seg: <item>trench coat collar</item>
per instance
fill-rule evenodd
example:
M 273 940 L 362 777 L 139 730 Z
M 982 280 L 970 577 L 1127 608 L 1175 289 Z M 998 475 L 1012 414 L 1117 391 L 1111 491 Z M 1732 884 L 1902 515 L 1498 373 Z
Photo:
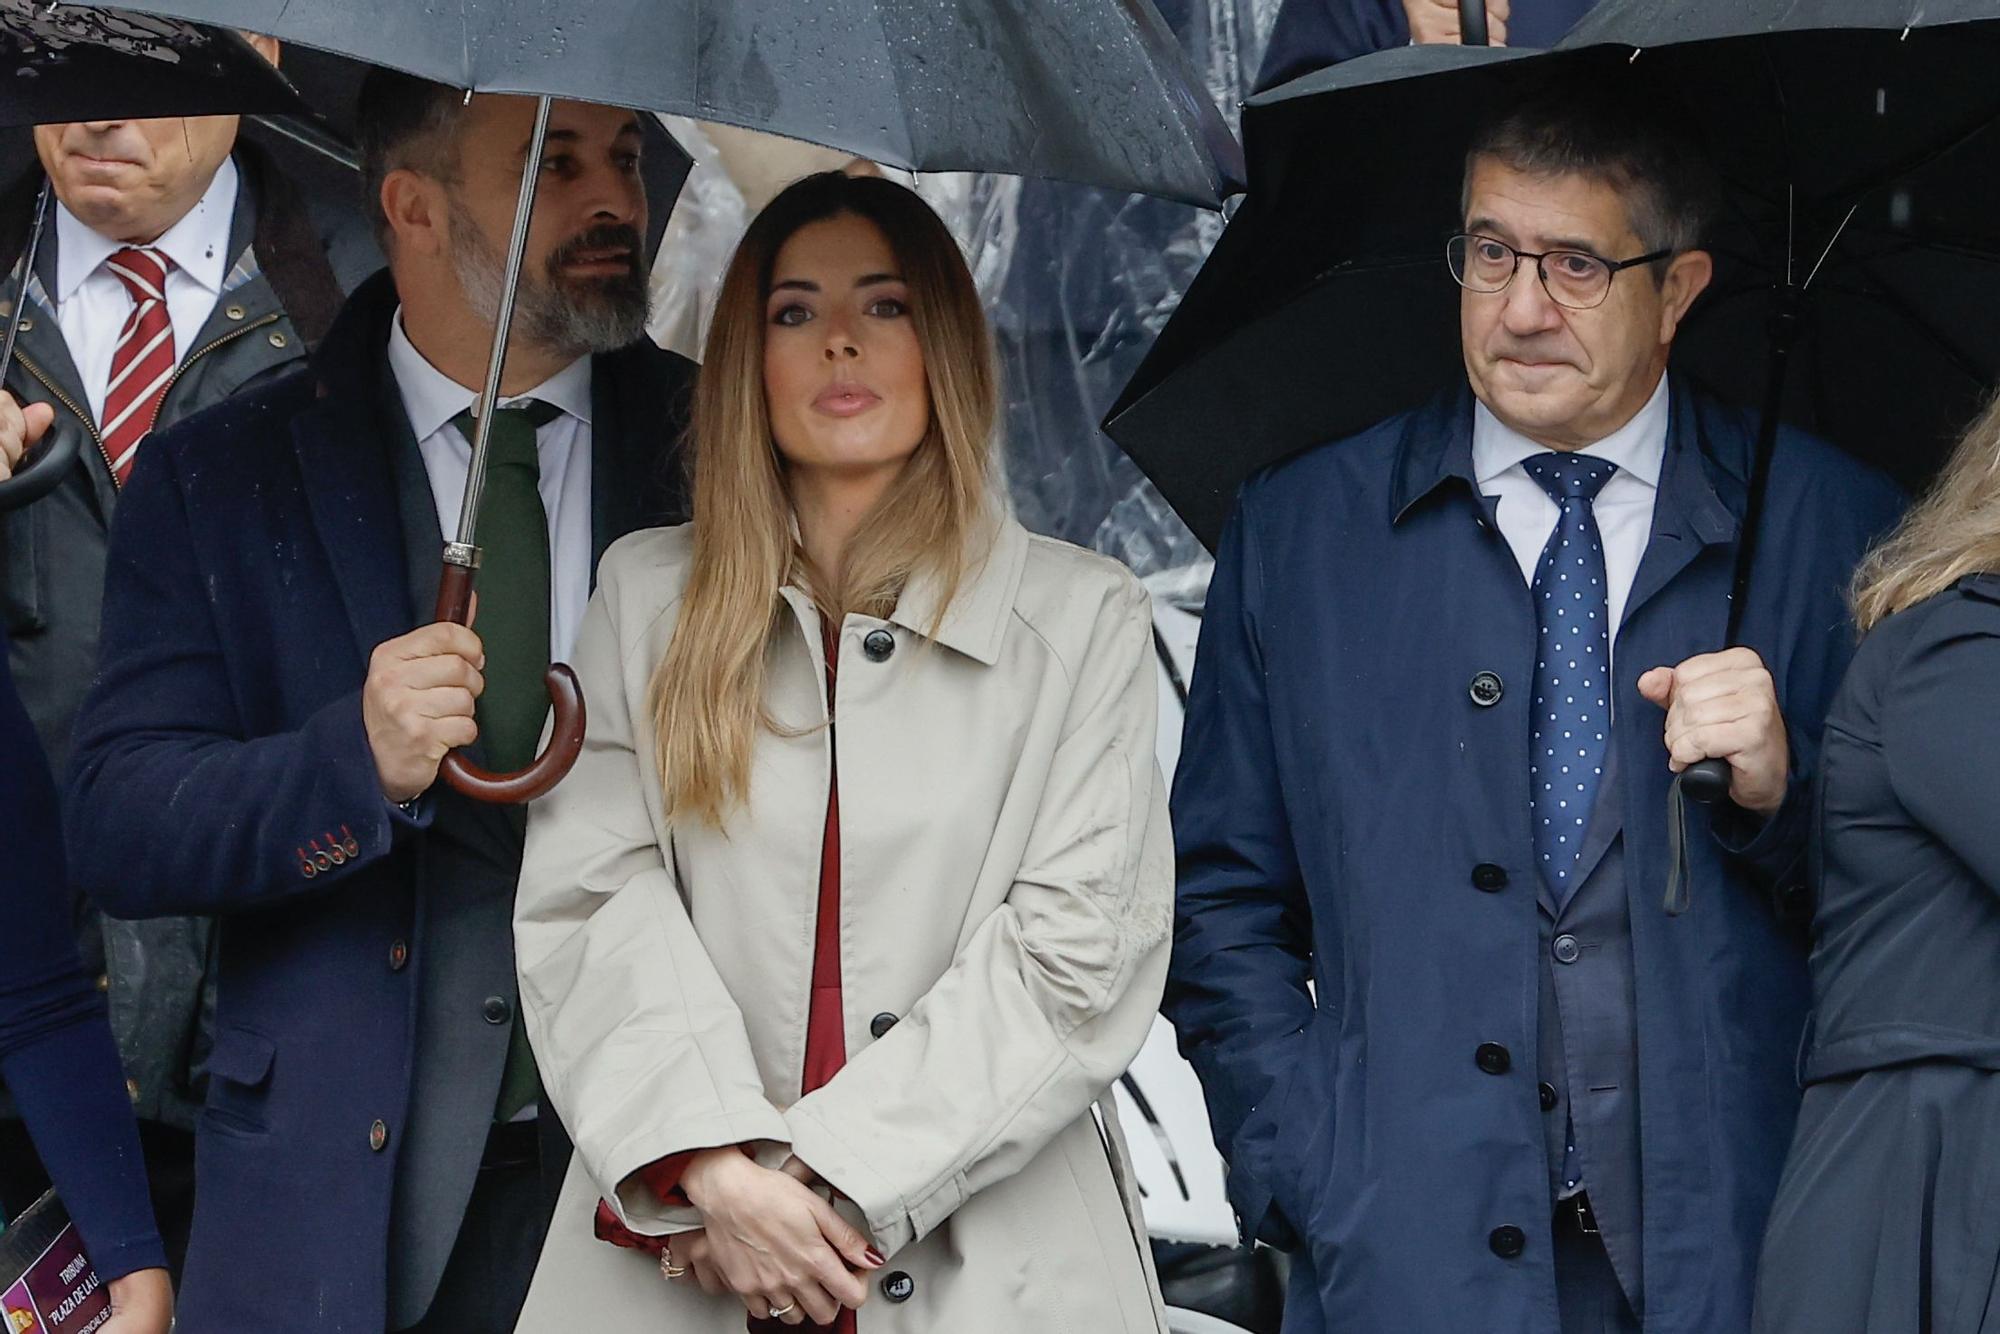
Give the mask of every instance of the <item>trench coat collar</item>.
M 966 569 L 956 594 L 934 636 L 931 632 L 943 590 L 937 577 L 925 573 L 912 578 L 889 618 L 891 622 L 988 666 L 998 662 L 1002 640 L 1013 610 L 1028 555 L 1029 539 L 1025 528 L 996 502 L 996 517 L 969 545 Z
M 1661 539 L 1685 544 L 1690 555 L 1703 547 L 1735 541 L 1747 491 L 1748 460 L 1717 458 L 1704 417 L 1711 408 L 1684 377 L 1669 371 L 1670 419 L 1666 454 L 1661 465 L 1648 561 Z M 1407 415 L 1398 448 L 1391 494 L 1391 523 L 1399 523 L 1418 503 L 1456 478 L 1462 481 L 1470 494 L 1479 495 L 1472 451 L 1474 396 L 1466 383 Z M 1660 587 L 1642 566 L 1639 583 Z M 1641 594 L 1636 585 L 1627 618 Z M 1667 561 L 1676 572 L 1687 560 Z

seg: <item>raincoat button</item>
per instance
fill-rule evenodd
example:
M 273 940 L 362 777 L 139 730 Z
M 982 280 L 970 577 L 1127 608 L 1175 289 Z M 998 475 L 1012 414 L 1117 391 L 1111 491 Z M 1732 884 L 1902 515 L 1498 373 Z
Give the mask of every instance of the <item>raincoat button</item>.
M 1581 945 L 1573 935 L 1564 934 L 1556 937 L 1552 943 L 1552 953 L 1557 962 L 1568 965 L 1574 963 L 1581 957 Z
M 1556 1106 L 1558 1101 L 1558 1090 L 1550 1083 L 1545 1081 L 1538 1084 L 1538 1091 L 1541 1109 L 1545 1111 L 1553 1110 Z
M 889 631 L 878 629 L 868 633 L 863 642 L 864 655 L 873 662 L 882 662 L 890 658 L 895 649 L 895 638 Z
M 914 1293 L 915 1284 L 910 1275 L 902 1271 L 896 1271 L 882 1278 L 880 1286 L 885 1298 L 890 1302 L 899 1304 L 908 1300 Z
M 32 317 L 23 317 L 18 324 L 18 329 L 22 332 L 31 332 L 34 327 L 34 321 Z
M 502 996 L 489 996 L 482 1004 L 482 1015 L 488 1024 L 499 1025 L 506 1023 L 511 1016 L 511 1006 Z
M 269 336 L 268 341 L 272 347 L 282 349 L 288 346 L 289 339 L 286 334 L 281 331 L 273 331 Z
M 389 1131 L 384 1120 L 377 1119 L 371 1123 L 368 1135 L 369 1146 L 373 1152 L 381 1152 L 387 1147 Z
M 409 953 L 408 947 L 405 941 L 398 939 L 392 945 L 389 952 L 389 965 L 392 971 L 400 971 L 406 966 Z
M 886 1035 L 898 1022 L 898 1016 L 892 1013 L 883 1012 L 874 1016 L 870 1022 L 869 1029 L 870 1033 L 874 1038 L 879 1039 Z
M 1471 882 L 1476 889 L 1485 892 L 1497 892 L 1506 887 L 1509 882 L 1508 874 L 1503 867 L 1490 863 L 1480 863 L 1473 868 L 1471 875 Z
M 1490 671 L 1481 671 L 1472 678 L 1469 687 L 1469 693 L 1473 702 L 1480 707 L 1491 707 L 1500 701 L 1504 692 L 1503 682 L 1498 675 Z
M 135 1079 L 127 1078 L 126 1083 L 126 1089 L 129 1099 L 135 1102 L 139 1100 L 141 1091 L 138 1083 Z
M 1511 1067 L 1511 1055 L 1506 1047 L 1495 1043 L 1482 1043 L 1475 1049 L 1475 1062 L 1482 1071 L 1494 1075 L 1506 1074 Z
M 245 318 L 247 312 L 245 307 L 239 304 L 232 304 L 225 308 L 226 317 L 233 321 L 240 321 Z
M 1489 1247 L 1496 1256 L 1505 1259 L 1511 1259 L 1520 1256 L 1525 1249 L 1526 1235 L 1520 1228 L 1510 1225 L 1503 1225 L 1492 1230 L 1489 1236 Z
M 110 985 L 110 980 L 107 974 L 100 974 L 96 980 L 96 988 L 98 992 L 103 993 L 108 992 Z

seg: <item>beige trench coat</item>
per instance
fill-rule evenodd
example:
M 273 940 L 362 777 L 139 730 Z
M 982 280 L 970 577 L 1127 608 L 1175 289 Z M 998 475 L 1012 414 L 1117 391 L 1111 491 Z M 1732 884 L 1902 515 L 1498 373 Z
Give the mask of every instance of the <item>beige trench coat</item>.
M 1117 1334 L 1165 1327 L 1129 1165 L 1106 1092 L 1143 1044 L 1163 989 L 1173 892 L 1172 843 L 1153 746 L 1157 707 L 1147 595 L 1126 570 L 1105 558 L 1035 536 L 1007 518 L 931 643 L 935 589 L 915 581 L 888 622 L 850 615 L 839 632 L 837 728 L 828 730 L 818 613 L 795 591 L 769 656 L 767 705 L 782 729 L 757 741 L 749 799 L 720 830 L 664 819 L 647 702 L 647 681 L 669 640 L 692 546 L 684 528 L 635 533 L 607 551 L 575 658 L 590 711 L 584 754 L 569 778 L 532 810 L 515 922 L 523 1009 L 548 1092 L 578 1147 L 519 1329 L 672 1334 L 742 1334 L 742 1303 L 662 1279 L 651 1257 L 594 1240 L 591 1213 L 602 1192 L 634 1231 L 656 1235 L 700 1225 L 698 1213 L 663 1207 L 630 1174 L 658 1158 L 700 1147 L 759 1141 L 773 1164 L 792 1150 L 838 1189 L 887 1261 L 858 1317 L 863 1334 Z M 830 746 L 837 747 L 842 827 L 841 963 L 847 1066 L 825 1087 L 800 1097 Z

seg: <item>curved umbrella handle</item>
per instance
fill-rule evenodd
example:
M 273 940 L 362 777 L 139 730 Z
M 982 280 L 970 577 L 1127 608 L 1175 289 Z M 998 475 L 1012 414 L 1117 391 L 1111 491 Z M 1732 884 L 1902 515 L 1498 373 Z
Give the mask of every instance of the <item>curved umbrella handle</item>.
M 1461 23 L 1461 44 L 1469 46 L 1489 46 L 1489 36 L 1485 0 L 1460 0 L 1458 5 Z
M 81 449 L 83 430 L 72 423 L 59 419 L 39 444 L 39 456 L 32 456 L 12 477 L 0 482 L 0 513 L 12 511 L 40 499 L 57 486 L 75 462 Z
M 452 789 L 474 800 L 492 804 L 522 804 L 546 794 L 570 772 L 580 754 L 586 729 L 586 708 L 576 673 L 565 664 L 551 664 L 544 678 L 555 720 L 547 747 L 526 769 L 513 773 L 497 773 L 474 764 L 459 751 L 448 752 L 440 767 L 440 774 Z M 443 567 L 435 619 L 465 625 L 469 619 L 474 567 L 447 561 Z

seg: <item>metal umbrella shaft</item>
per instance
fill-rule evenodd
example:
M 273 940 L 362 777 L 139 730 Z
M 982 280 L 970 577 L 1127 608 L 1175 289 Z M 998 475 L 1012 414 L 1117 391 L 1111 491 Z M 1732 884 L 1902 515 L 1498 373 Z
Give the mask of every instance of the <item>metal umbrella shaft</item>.
M 83 433 L 65 425 L 51 426 L 39 457 L 0 484 L 0 514 L 40 499 L 61 481 L 78 455 Z M 12 361 L 27 302 L 27 285 L 34 272 L 39 247 L 49 216 L 53 185 L 45 179 L 37 198 L 33 219 L 19 264 L 21 284 L 6 318 L 4 335 L 0 335 L 0 385 L 4 383 Z
M 492 424 L 499 399 L 507 348 L 551 112 L 551 98 L 538 97 L 535 123 L 526 156 L 483 389 L 474 406 L 475 428 L 456 539 L 445 544 L 435 620 L 468 625 L 474 584 L 479 561 L 478 516 L 486 481 Z M 511 774 L 494 773 L 471 763 L 461 752 L 451 752 L 440 767 L 440 774 L 453 789 L 480 801 L 519 804 L 544 794 L 566 775 L 580 753 L 585 724 L 583 698 L 572 669 L 560 663 L 551 665 L 545 678 L 556 720 L 548 747 L 527 769 Z

